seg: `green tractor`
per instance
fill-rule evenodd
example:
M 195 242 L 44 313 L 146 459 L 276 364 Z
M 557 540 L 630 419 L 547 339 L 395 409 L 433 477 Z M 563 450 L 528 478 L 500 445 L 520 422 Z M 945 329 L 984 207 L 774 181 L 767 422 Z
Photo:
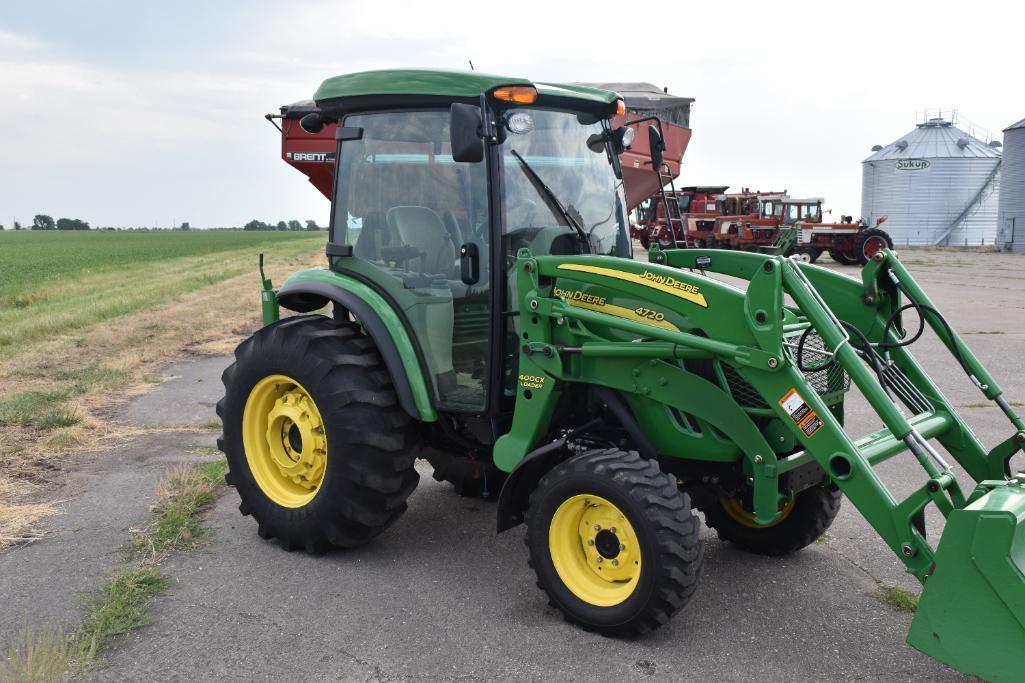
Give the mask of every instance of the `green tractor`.
M 540 83 L 473 72 L 383 71 L 340 76 L 324 81 L 301 125 L 313 135 L 333 125 L 337 141 L 328 267 L 296 273 L 277 290 L 263 280 L 263 328 L 241 344 L 223 377 L 227 396 L 217 405 L 224 427 L 221 441 L 244 514 L 255 517 L 261 537 L 313 553 L 365 544 L 400 518 L 418 481 L 414 460 L 424 457 L 465 495 L 497 495 L 498 532 L 525 523 L 531 565 L 551 602 L 578 626 L 608 635 L 633 636 L 657 628 L 685 606 L 696 587 L 703 557 L 696 508 L 722 539 L 754 553 L 784 556 L 820 538 L 847 497 L 925 588 L 908 642 L 963 672 L 1021 680 L 1025 648 L 1025 475 L 1010 473 L 1010 461 L 1025 441 L 1025 427 L 990 376 L 889 249 L 876 254 L 857 279 L 777 255 L 652 247 L 648 262 L 633 261 L 619 155 L 643 129 L 657 168 L 662 160 L 658 120 L 611 126 L 624 105 L 615 93 L 577 85 Z M 908 350 L 930 327 L 978 389 L 1004 411 L 1011 425 L 1009 438 L 987 452 Z M 922 486 L 900 501 L 886 487 L 872 467 L 895 456 L 914 458 L 924 471 Z M 885 429 L 859 438 L 844 431 L 844 399 L 852 384 L 866 397 Z M 928 542 L 924 511 L 933 504 L 948 521 L 936 548 Z M 280 307 L 300 314 L 278 319 Z

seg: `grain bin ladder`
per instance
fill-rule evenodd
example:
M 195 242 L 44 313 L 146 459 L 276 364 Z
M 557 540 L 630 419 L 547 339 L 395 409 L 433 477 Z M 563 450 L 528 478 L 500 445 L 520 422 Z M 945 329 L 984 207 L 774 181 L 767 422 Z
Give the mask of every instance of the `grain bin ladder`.
M 853 503 L 925 589 L 907 640 L 912 646 L 960 670 L 996 680 L 1020 680 L 1025 674 L 1025 474 L 1010 474 L 1010 460 L 1025 444 L 1025 424 L 1004 398 L 999 385 L 950 326 L 891 250 L 883 250 L 863 269 L 861 282 L 834 272 L 781 257 L 705 250 L 661 250 L 653 246 L 649 257 L 656 263 L 748 279 L 748 317 L 765 323 L 765 349 L 781 345 L 769 311 L 782 307 L 784 292 L 797 304 L 791 309 L 807 329 L 796 345 L 783 340 L 784 351 L 797 361 L 783 364 L 783 373 L 747 372 L 744 377 L 774 409 L 781 409 L 801 425 L 803 451 L 778 459 L 770 457 L 752 472 L 757 512 L 760 489 L 770 498 L 776 491 L 758 486 L 760 475 L 770 477 L 814 460 Z M 927 323 L 978 389 L 1004 412 L 1014 433 L 988 452 L 908 350 L 921 335 Z M 887 428 L 857 440 L 850 437 L 801 372 L 835 363 L 842 367 Z M 909 451 L 928 475 L 924 484 L 899 502 L 872 468 L 879 463 Z M 927 542 L 924 509 L 932 502 L 947 520 L 936 550 Z M 932 445 L 934 439 L 976 483 L 966 496 L 945 457 Z M 901 313 L 915 308 L 922 322 L 909 332 L 901 328 Z M 822 352 L 803 347 L 804 337 L 813 330 L 824 340 Z

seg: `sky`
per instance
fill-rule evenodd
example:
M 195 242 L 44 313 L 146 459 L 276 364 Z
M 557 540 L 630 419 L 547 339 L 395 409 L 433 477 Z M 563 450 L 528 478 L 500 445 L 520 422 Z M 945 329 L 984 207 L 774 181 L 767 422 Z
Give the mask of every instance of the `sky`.
M 240 226 L 249 220 L 328 219 L 329 203 L 300 174 L 281 161 L 278 134 L 263 117 L 283 104 L 309 98 L 324 78 L 358 70 L 414 67 L 477 70 L 540 81 L 650 82 L 696 100 L 692 113 L 693 138 L 684 160 L 681 183 L 789 190 L 791 195 L 824 197 L 834 216 L 860 213 L 861 163 L 874 144 L 888 144 L 914 128 L 916 113 L 929 108 L 953 109 L 994 134 L 1025 116 L 1020 29 L 1025 7 L 1014 2 L 739 2 L 631 4 L 519 0 L 509 3 L 340 1 L 156 2 L 36 0 L 0 3 L 0 225 L 29 224 L 36 213 L 83 219 L 95 226 L 170 226 L 187 220 L 194 227 Z

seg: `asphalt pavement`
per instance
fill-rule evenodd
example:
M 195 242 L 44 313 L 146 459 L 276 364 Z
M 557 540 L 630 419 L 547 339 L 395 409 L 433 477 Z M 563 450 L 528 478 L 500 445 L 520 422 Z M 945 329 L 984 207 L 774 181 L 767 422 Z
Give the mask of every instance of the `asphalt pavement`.
M 286 552 L 257 536 L 255 521 L 239 516 L 237 493 L 229 488 L 208 516 L 213 532 L 205 546 L 164 561 L 173 587 L 155 601 L 153 622 L 123 638 L 91 675 L 97 680 L 493 680 L 571 680 L 667 678 L 677 680 L 964 680 L 963 676 L 911 649 L 903 642 L 912 617 L 878 599 L 878 582 L 918 589 L 895 558 L 848 501 L 824 540 L 789 558 L 765 558 L 742 553 L 704 530 L 707 560 L 694 600 L 664 628 L 631 642 L 605 638 L 570 627 L 546 601 L 527 565 L 522 527 L 496 536 L 493 503 L 460 497 L 430 477 L 430 465 L 420 462 L 421 480 L 404 518 L 368 547 L 316 556 Z M 216 431 L 160 431 L 210 420 L 221 389 L 219 374 L 230 358 L 208 357 L 168 366 L 168 380 L 124 409 L 120 416 L 126 423 L 153 428 L 104 452 L 77 456 L 54 497 L 62 501 L 63 513 L 50 519 L 44 539 L 0 554 L 0 634 L 13 634 L 19 626 L 76 619 L 83 592 L 99 584 L 117 564 L 132 527 L 146 522 L 155 483 L 170 464 L 210 459 L 195 448 L 214 444 Z M 1025 401 L 1025 278 L 1021 258 L 991 255 L 910 252 L 906 259 L 920 281 L 1006 388 L 1009 400 Z M 931 337 L 915 346 L 915 353 L 957 406 L 971 406 L 983 400 Z M 889 461 L 877 469 L 898 496 L 922 484 L 923 473 L 910 455 Z M 964 407 L 962 411 L 988 447 L 1007 437 L 1009 431 L 997 408 Z M 857 435 L 880 425 L 854 391 L 848 401 L 848 427 Z M 939 531 L 941 519 L 930 516 L 930 535 Z

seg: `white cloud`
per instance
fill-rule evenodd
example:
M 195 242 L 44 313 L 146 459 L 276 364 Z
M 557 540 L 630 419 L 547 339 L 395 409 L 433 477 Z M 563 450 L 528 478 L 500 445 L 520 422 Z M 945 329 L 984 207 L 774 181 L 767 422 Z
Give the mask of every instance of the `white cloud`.
M 684 165 L 683 181 L 790 190 L 794 194 L 824 196 L 837 213 L 859 213 L 861 162 L 872 144 L 889 142 L 912 128 L 915 110 L 929 106 L 953 106 L 993 131 L 1025 116 L 1025 95 L 1016 84 L 1020 58 L 1006 34 L 1024 15 L 1017 5 L 978 1 L 966 17 L 963 3 L 784 3 L 768 9 L 764 3 L 666 4 L 653 8 L 606 2 L 588 4 L 527 1 L 492 6 L 476 2 L 399 4 L 361 1 L 249 5 L 245 26 L 224 25 L 220 40 L 182 46 L 181 60 L 126 51 L 119 61 L 80 57 L 73 46 L 52 44 L 0 29 L 0 131 L 0 217 L 14 213 L 23 223 L 36 211 L 79 216 L 100 224 L 142 224 L 188 219 L 195 225 L 241 224 L 251 217 L 326 219 L 326 203 L 302 176 L 280 161 L 278 135 L 261 117 L 284 103 L 308 98 L 326 76 L 367 69 L 411 66 L 463 69 L 471 58 L 479 70 L 543 80 L 645 80 L 697 99 L 693 115 L 694 137 Z M 123 12 L 109 18 L 131 32 L 134 15 Z

